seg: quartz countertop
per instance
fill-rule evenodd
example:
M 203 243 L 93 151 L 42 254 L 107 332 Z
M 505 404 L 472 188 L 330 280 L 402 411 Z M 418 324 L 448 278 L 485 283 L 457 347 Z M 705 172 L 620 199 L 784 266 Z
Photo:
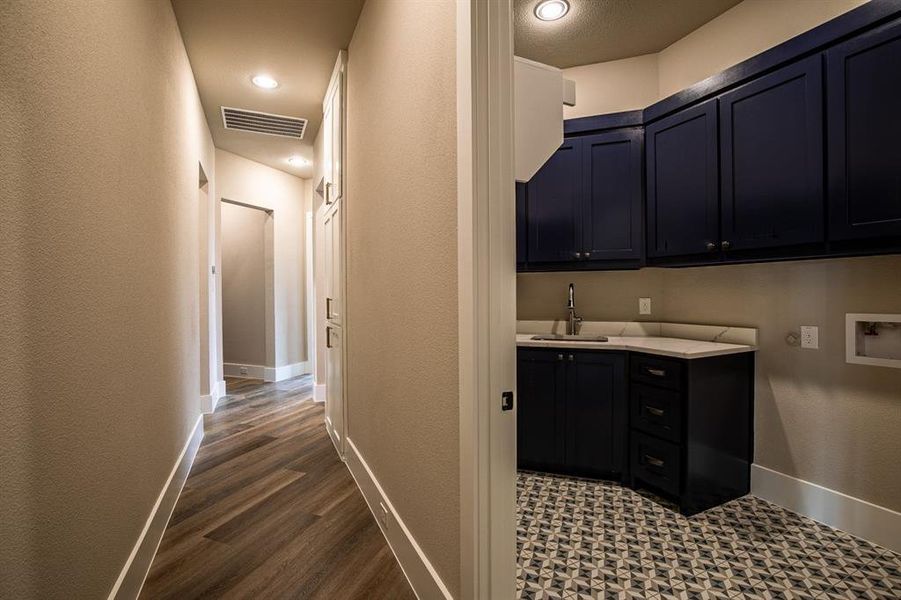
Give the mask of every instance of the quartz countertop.
M 686 359 L 692 359 L 756 351 L 756 346 L 751 343 L 732 343 L 740 341 L 756 341 L 756 330 L 745 328 L 648 323 L 624 323 L 586 322 L 581 333 L 588 335 L 607 335 L 608 342 L 549 340 L 532 340 L 535 335 L 559 332 L 559 322 L 534 322 L 522 322 L 516 338 L 518 347 L 535 347 L 540 348 L 625 350 Z M 673 333 L 683 334 L 687 337 L 675 337 Z M 730 341 L 720 341 L 723 337 Z M 699 338 L 691 340 L 688 336 Z M 621 335 L 609 335 L 615 332 Z

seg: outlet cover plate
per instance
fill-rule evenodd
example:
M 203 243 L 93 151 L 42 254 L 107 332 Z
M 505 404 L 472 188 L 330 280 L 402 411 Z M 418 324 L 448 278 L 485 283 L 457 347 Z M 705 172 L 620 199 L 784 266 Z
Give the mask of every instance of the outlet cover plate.
M 818 326 L 801 326 L 801 348 L 810 349 L 818 349 Z
M 651 298 L 639 298 L 639 315 L 651 315 Z

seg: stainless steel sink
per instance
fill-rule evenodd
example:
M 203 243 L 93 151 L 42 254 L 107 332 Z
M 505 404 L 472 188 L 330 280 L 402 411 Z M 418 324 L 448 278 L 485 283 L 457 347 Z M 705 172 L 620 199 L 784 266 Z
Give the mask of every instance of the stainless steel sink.
M 561 341 L 584 342 L 607 342 L 608 340 L 607 336 L 595 335 L 587 335 L 549 334 L 544 335 L 535 335 L 530 339 L 537 341 Z

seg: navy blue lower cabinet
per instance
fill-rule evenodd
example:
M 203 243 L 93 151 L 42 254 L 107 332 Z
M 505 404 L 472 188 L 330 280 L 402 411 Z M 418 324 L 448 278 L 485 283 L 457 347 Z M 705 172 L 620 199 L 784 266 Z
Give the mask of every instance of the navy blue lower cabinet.
M 827 51 L 827 110 L 829 217 L 829 239 L 838 241 L 869 239 L 887 236 L 901 236 L 901 103 L 901 20 L 897 19 L 876 29 L 844 42 Z
M 648 125 L 645 132 L 646 154 L 647 237 L 647 252 L 649 257 L 666 257 L 705 254 L 718 257 L 720 236 L 719 229 L 719 215 L 717 113 L 717 101 L 713 99 Z
M 527 225 L 526 256 L 529 263 L 556 262 L 569 262 L 581 259 L 582 233 L 582 144 L 579 138 L 565 140 L 563 144 L 528 183 L 526 198 Z
M 824 223 L 823 148 L 823 93 L 821 56 L 815 55 L 764 76 L 725 94 L 720 97 L 721 248 L 725 251 L 746 250 L 824 242 Z
M 567 362 L 565 411 L 565 466 L 568 472 L 581 475 L 600 477 L 607 476 L 618 477 L 623 471 L 627 425 L 626 382 L 626 355 L 622 353 L 577 351 L 565 353 Z
M 644 242 L 642 222 L 643 218 L 643 131 L 637 127 L 589 136 L 582 139 L 583 166 L 582 211 L 583 216 L 582 251 L 584 260 L 638 260 L 642 258 Z
M 631 404 L 630 408 L 629 479 L 632 486 L 647 488 L 678 503 L 682 514 L 691 515 L 747 494 L 750 488 L 750 470 L 753 459 L 753 391 L 754 353 L 749 353 L 685 360 L 630 353 Z
M 541 349 L 529 349 L 523 348 L 518 350 L 517 392 L 517 460 L 519 468 L 559 473 L 564 467 L 564 443 L 565 438 L 564 407 L 566 390 L 564 352 Z
M 621 478 L 626 464 L 627 406 L 626 354 L 621 352 L 520 348 L 518 354 L 517 462 L 518 468 L 584 476 Z

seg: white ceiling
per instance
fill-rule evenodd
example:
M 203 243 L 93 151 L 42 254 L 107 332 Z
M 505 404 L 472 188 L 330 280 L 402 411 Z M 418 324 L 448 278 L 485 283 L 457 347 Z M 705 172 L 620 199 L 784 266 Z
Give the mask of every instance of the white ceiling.
M 535 18 L 534 9 L 540 0 L 514 0 L 514 27 L 516 55 L 560 68 L 603 62 L 658 52 L 740 2 L 742 0 L 569 0 L 570 12 L 558 21 L 545 22 Z
M 298 176 L 308 178 L 313 176 L 312 166 L 294 167 L 285 162 L 288 156 L 299 155 L 312 159 L 314 141 L 320 126 L 322 111 L 321 103 L 339 51 L 348 46 L 364 0 L 171 0 L 174 9 L 215 145 L 220 148 Z M 303 139 L 299 140 L 224 129 L 220 112 L 221 105 L 309 119 Z M 279 87 L 273 90 L 262 90 L 251 85 L 251 76 L 264 72 L 279 81 Z

